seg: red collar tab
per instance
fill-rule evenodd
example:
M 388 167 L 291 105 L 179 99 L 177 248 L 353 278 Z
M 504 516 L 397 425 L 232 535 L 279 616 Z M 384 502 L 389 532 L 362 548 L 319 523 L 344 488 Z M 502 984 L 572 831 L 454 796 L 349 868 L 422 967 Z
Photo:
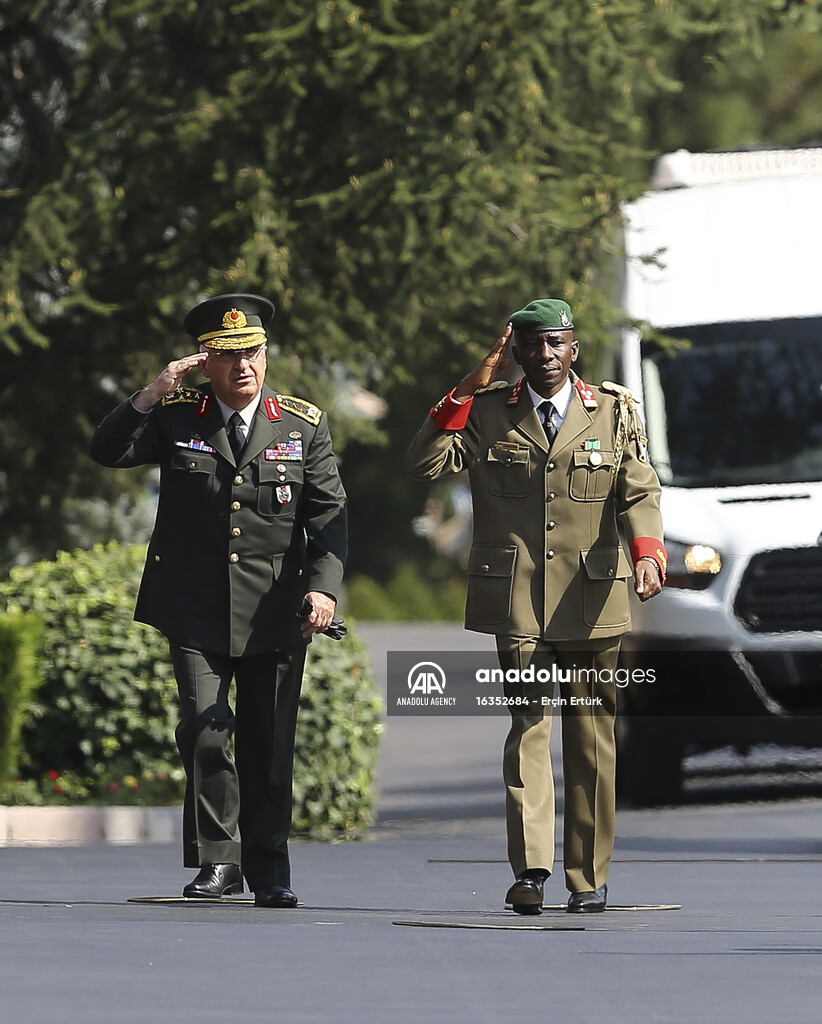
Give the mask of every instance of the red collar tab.
M 592 389 L 582 379 L 576 381 L 575 386 L 579 394 L 585 409 L 590 410 L 596 410 L 598 407 L 598 402 Z
M 265 400 L 264 404 L 266 413 L 268 417 L 269 421 L 281 420 L 281 413 L 279 405 L 275 397 L 269 395 Z
M 521 393 L 525 385 L 525 378 L 521 377 L 515 384 L 507 401 L 507 406 L 513 406 L 518 403 Z
M 201 399 L 197 411 L 197 416 L 202 417 L 206 416 L 209 410 L 211 402 L 211 395 L 204 394 Z

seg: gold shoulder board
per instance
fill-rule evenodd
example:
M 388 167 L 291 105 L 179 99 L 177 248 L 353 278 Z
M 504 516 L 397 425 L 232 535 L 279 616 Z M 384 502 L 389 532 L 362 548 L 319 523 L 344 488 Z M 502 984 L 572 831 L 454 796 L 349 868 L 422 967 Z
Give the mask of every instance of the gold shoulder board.
M 203 397 L 203 392 L 197 388 L 185 386 L 179 386 L 174 392 L 163 397 L 161 401 L 163 405 L 167 405 L 179 403 L 200 403 Z
M 600 386 L 603 391 L 616 395 L 619 398 L 631 399 L 635 404 L 640 402 L 639 396 L 626 387 L 611 381 L 603 381 Z
M 310 403 L 298 397 L 278 394 L 276 397 L 280 406 L 308 421 L 313 425 L 318 425 L 322 416 L 322 410 Z

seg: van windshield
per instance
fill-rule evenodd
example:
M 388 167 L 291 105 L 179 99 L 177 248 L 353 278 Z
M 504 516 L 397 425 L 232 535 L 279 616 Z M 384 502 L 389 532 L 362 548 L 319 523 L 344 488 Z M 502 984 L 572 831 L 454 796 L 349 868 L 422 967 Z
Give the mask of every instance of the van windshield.
M 665 331 L 682 342 L 669 353 L 656 344 L 642 343 L 642 371 L 650 457 L 663 484 L 686 487 L 814 481 L 822 479 L 822 318 L 683 327 Z

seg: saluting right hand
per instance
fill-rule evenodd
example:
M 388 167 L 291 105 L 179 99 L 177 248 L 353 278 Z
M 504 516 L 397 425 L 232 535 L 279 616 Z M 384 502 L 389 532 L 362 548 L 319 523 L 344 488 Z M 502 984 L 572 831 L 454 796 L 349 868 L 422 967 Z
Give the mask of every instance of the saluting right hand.
M 475 369 L 465 376 L 455 390 L 453 397 L 457 401 L 464 401 L 476 394 L 478 390 L 486 387 L 496 380 L 501 372 L 510 365 L 510 360 L 506 356 L 506 351 L 513 332 L 513 326 L 509 323 L 489 353 Z
M 188 372 L 198 365 L 202 364 L 209 357 L 207 352 L 199 352 L 179 359 L 171 361 L 155 379 L 134 397 L 133 402 L 134 407 L 140 411 L 146 412 L 163 397 L 173 393 L 178 387 Z

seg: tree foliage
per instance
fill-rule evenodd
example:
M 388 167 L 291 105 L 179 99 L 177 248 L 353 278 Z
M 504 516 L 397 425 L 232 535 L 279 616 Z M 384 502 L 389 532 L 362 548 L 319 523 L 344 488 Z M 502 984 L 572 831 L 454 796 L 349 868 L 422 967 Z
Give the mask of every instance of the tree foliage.
M 655 145 L 656 111 L 674 110 L 688 76 L 759 48 L 762 28 L 786 19 L 816 30 L 820 0 L 386 0 L 17 0 L 0 14 L 0 246 L 0 516 L 6 560 L 49 553 L 67 542 L 72 499 L 110 498 L 124 479 L 102 474 L 83 454 L 88 435 L 107 409 L 191 346 L 179 329 L 184 310 L 205 295 L 228 290 L 266 292 L 277 302 L 271 382 L 304 394 L 330 410 L 339 439 L 355 439 L 345 463 L 355 511 L 373 512 L 375 486 L 385 498 L 389 522 L 412 499 L 403 484 L 386 484 L 411 426 L 429 401 L 487 345 L 512 309 L 536 294 L 561 293 L 573 303 L 592 349 L 604 344 L 613 314 L 609 276 L 619 203 L 642 190 Z M 375 432 L 356 410 L 352 377 L 390 400 L 386 451 L 374 453 Z

